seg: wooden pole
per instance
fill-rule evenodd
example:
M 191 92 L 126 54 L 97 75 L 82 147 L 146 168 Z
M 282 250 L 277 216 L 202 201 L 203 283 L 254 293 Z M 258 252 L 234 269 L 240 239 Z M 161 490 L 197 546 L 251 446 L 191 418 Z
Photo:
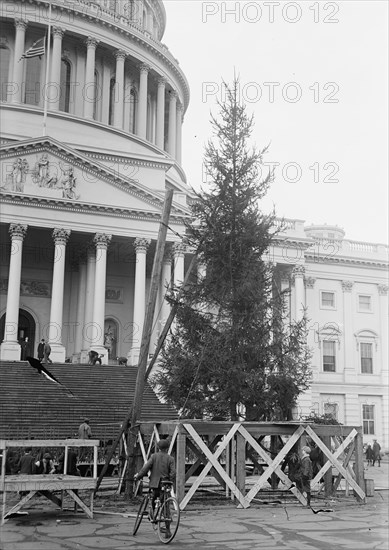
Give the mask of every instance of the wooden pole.
M 149 349 L 153 323 L 155 307 L 158 291 L 159 282 L 161 275 L 162 263 L 165 247 L 167 231 L 173 196 L 173 190 L 167 190 L 165 200 L 162 220 L 160 226 L 155 255 L 154 258 L 149 296 L 143 329 L 141 345 L 132 411 L 131 422 L 128 439 L 128 458 L 126 484 L 126 495 L 130 496 L 132 489 L 132 482 L 135 471 L 135 458 L 134 451 L 136 443 L 137 433 L 137 423 L 140 417 L 144 390 L 146 380 L 145 376 Z

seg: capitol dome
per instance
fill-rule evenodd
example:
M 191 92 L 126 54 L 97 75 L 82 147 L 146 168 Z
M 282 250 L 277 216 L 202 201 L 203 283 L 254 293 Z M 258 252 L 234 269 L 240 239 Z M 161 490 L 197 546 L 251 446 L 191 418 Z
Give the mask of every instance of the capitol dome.
M 1 359 L 18 360 L 35 354 L 41 338 L 50 341 L 52 361 L 88 362 L 91 349 L 99 354 L 103 363 L 116 362 L 118 357 L 127 358 L 133 365 L 137 362 L 152 264 L 166 190 L 173 189 L 173 201 L 153 336 L 154 343 L 169 312 L 164 296 L 167 286 L 183 282 L 185 249 L 181 241 L 189 211 L 187 203 L 190 192 L 181 163 L 181 141 L 183 117 L 189 102 L 189 85 L 177 61 L 162 42 L 166 21 L 165 9 L 161 0 L 38 0 L 20 1 L 0 0 L 2 29 L 0 36 L 1 84 L 2 173 L 1 184 L 2 214 L 0 229 L 3 246 L 1 273 Z

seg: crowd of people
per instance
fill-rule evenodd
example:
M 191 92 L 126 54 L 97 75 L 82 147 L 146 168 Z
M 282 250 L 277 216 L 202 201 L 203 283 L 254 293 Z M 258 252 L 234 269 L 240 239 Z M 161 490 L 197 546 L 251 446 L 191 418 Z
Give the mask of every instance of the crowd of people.
M 79 476 L 81 475 L 78 465 L 86 456 L 86 451 L 87 447 L 69 447 L 67 451 L 67 465 L 66 472 L 64 472 L 65 456 L 65 452 L 63 452 L 57 457 L 45 449 L 39 449 L 34 455 L 32 447 L 26 447 L 21 457 L 16 451 L 10 451 L 7 456 L 6 467 L 6 472 L 12 475 L 19 474 L 29 475 L 44 474 L 63 474 Z M 78 428 L 78 439 L 92 439 L 92 432 L 89 419 L 85 418 Z
M 365 455 L 368 467 L 369 466 L 375 466 L 376 461 L 378 463 L 378 467 L 380 467 L 381 459 L 381 447 L 377 440 L 378 439 L 373 439 L 373 444 L 367 444 L 365 451 Z

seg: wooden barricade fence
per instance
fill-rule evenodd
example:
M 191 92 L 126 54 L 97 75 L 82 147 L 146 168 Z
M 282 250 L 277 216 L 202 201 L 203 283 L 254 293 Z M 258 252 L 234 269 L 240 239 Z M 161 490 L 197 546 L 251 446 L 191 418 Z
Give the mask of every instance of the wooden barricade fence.
M 323 464 L 311 482 L 311 491 L 319 490 L 324 479 L 325 496 L 329 496 L 337 490 L 342 479 L 352 488 L 358 501 L 365 502 L 365 494 L 362 431 L 361 427 L 290 422 L 212 422 L 197 420 L 182 420 L 158 423 L 144 422 L 140 424 L 138 443 L 143 461 L 146 462 L 154 450 L 160 438 L 169 436 L 170 442 L 169 453 L 175 453 L 177 473 L 176 494 L 182 511 L 186 507 L 207 476 L 213 476 L 226 492 L 226 496 L 231 495 L 238 503 L 238 507 L 247 508 L 258 493 L 270 479 L 271 484 L 277 477 L 281 480 L 284 490 L 290 491 L 302 504 L 306 505 L 306 498 L 284 472 L 284 463 L 290 452 L 307 444 L 307 440 L 321 451 Z M 262 472 L 246 491 L 246 467 L 247 461 Z M 188 450 L 196 457 L 195 462 L 186 470 Z M 267 449 L 261 442 L 266 437 L 270 437 L 271 445 Z M 337 471 L 337 476 L 333 484 L 333 470 Z M 194 476 L 194 482 L 190 485 L 187 481 Z M 349 465 L 352 457 L 354 465 L 352 470 Z M 200 467 L 202 471 L 196 476 L 196 472 Z

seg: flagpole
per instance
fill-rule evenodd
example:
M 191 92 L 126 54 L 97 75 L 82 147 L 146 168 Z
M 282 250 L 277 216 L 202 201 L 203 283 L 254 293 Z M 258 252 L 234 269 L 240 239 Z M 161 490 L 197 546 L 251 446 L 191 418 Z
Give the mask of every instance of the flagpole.
M 49 5 L 49 17 L 48 24 L 47 49 L 46 66 L 45 75 L 44 98 L 43 126 L 42 132 L 42 136 L 46 136 L 47 126 L 48 97 L 48 85 L 50 65 L 50 58 L 51 36 L 51 11 L 52 5 L 50 0 Z

